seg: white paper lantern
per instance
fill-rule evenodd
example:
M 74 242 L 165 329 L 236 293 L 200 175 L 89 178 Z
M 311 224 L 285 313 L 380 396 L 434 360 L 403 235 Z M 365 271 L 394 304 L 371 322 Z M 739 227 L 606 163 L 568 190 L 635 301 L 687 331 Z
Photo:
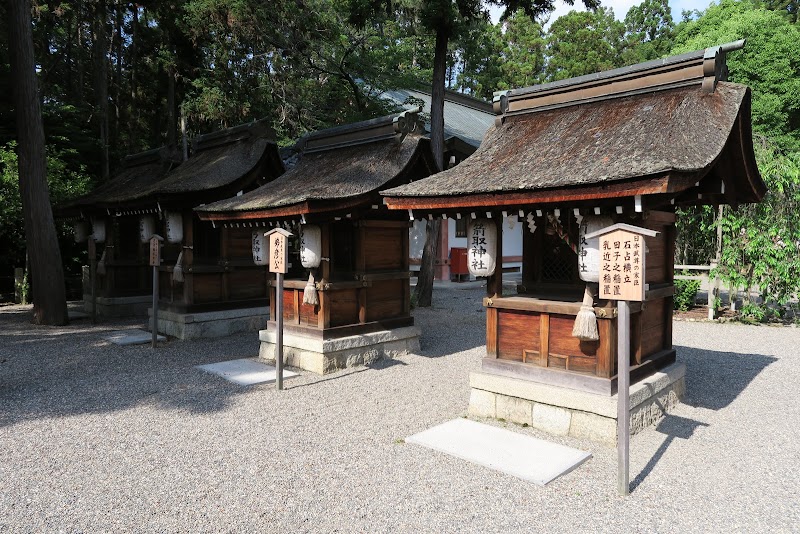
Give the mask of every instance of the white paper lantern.
M 300 259 L 301 263 L 304 268 L 315 268 L 320 265 L 321 257 L 321 230 L 319 226 L 315 225 L 301 225 L 300 238 Z
M 578 269 L 580 277 L 583 281 L 590 282 L 599 282 L 599 272 L 601 257 L 601 252 L 599 248 L 600 237 L 585 239 L 586 235 L 597 231 L 612 225 L 613 221 L 611 217 L 607 216 L 586 215 L 583 219 L 579 228 L 578 263 Z
M 259 266 L 265 266 L 269 264 L 268 249 L 268 241 L 264 234 L 266 232 L 262 231 L 254 231 L 252 234 L 252 254 L 254 263 Z
M 153 216 L 149 215 L 141 216 L 139 223 L 140 237 L 140 243 L 148 243 L 150 239 L 155 233 L 155 220 Z
M 183 238 L 183 218 L 181 212 L 167 212 L 166 219 L 166 225 L 167 241 L 170 243 L 180 243 Z
M 468 250 L 467 255 L 468 268 L 471 274 L 477 277 L 484 277 L 492 275 L 495 272 L 497 256 L 497 229 L 494 221 L 486 219 L 476 219 L 469 222 L 467 229 Z
M 74 238 L 76 243 L 81 243 L 87 240 L 88 236 L 88 224 L 84 221 L 79 221 L 74 224 Z
M 103 219 L 94 219 L 92 222 L 92 236 L 95 242 L 100 243 L 104 242 L 106 239 L 106 221 Z

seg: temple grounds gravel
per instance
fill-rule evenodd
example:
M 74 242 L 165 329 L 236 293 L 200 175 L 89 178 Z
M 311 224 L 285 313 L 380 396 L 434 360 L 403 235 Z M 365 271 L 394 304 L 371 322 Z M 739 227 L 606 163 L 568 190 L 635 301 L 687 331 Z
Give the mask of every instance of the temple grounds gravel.
M 0 532 L 187 532 L 191 531 L 342 532 L 800 532 L 800 408 L 800 329 L 676 321 L 673 334 L 679 360 L 687 365 L 687 399 L 656 427 L 631 438 L 632 494 L 625 499 L 616 494 L 616 450 L 576 439 L 552 437 L 527 427 L 490 423 L 594 453 L 590 461 L 544 488 L 404 442 L 403 438 L 442 422 L 466 415 L 469 395 L 468 376 L 484 354 L 484 318 L 480 289 L 436 289 L 433 308 L 414 310 L 415 319 L 422 332 L 422 353 L 321 377 L 306 373 L 287 381 L 283 393 L 266 384 L 240 388 L 193 366 L 258 354 L 257 335 L 245 334 L 222 339 L 164 343 L 160 347 L 111 345 L 101 338 L 109 331 L 142 326 L 136 321 L 103 322 L 93 327 L 86 319 L 61 328 L 30 326 L 29 307 L 0 307 Z

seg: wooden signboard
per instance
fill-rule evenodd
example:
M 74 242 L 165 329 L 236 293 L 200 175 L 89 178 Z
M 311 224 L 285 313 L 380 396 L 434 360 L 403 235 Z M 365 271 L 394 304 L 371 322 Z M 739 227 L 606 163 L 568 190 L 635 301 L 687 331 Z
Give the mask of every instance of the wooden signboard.
M 160 266 L 161 262 L 160 253 L 160 242 L 164 239 L 157 235 L 153 235 L 150 239 L 149 260 L 149 265 L 155 267 Z
M 630 309 L 628 301 L 645 301 L 645 266 L 646 248 L 644 240 L 645 236 L 654 237 L 659 232 L 622 223 L 619 223 L 586 235 L 586 239 L 599 238 L 600 265 L 599 278 L 599 298 L 604 299 L 617 300 L 617 387 L 618 393 L 617 424 L 618 472 L 618 490 L 621 495 L 628 495 L 630 490 L 629 477 L 630 404 Z
M 284 229 L 276 228 L 264 234 L 269 239 L 269 271 L 275 273 L 282 273 L 284 274 L 288 272 L 288 239 L 292 234 Z
M 624 230 L 616 230 L 600 237 L 599 243 L 601 256 L 600 269 L 600 299 L 606 299 L 632 301 L 644 301 L 645 248 L 643 235 Z
M 283 390 L 283 276 L 288 270 L 288 240 L 293 234 L 281 228 L 275 228 L 264 234 L 268 241 L 269 255 L 269 271 L 276 274 L 276 295 L 275 300 L 276 308 L 275 312 L 276 322 L 276 386 L 278 390 Z

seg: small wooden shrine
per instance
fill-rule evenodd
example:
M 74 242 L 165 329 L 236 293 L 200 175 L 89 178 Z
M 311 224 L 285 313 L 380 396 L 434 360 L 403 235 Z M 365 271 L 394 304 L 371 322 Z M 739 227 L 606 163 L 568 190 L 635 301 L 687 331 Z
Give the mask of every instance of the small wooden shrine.
M 258 319 L 267 311 L 267 287 L 260 270 L 253 266 L 250 252 L 251 232 L 242 228 L 224 228 L 200 221 L 193 211 L 194 207 L 247 192 L 279 176 L 284 170 L 271 129 L 263 120 L 196 137 L 192 142 L 191 156 L 180 164 L 172 158 L 174 168 L 158 175 L 127 172 L 70 205 L 70 209 L 91 220 L 95 228 L 105 226 L 102 255 L 103 274 L 98 270 L 103 295 L 118 295 L 125 291 L 134 291 L 145 300 L 151 298 L 152 278 L 147 256 L 149 239 L 154 233 L 165 236 L 159 273 L 159 331 L 180 338 L 222 336 L 238 331 L 257 328 Z M 146 169 L 157 165 L 153 161 Z
M 197 208 L 200 218 L 223 227 L 243 227 L 252 233 L 253 261 L 266 266 L 267 243 L 263 239 L 264 232 L 278 226 L 290 229 L 295 237 L 291 242 L 289 271 L 284 280 L 284 354 L 288 364 L 322 374 L 352 365 L 367 363 L 382 356 L 402 353 L 418 348 L 418 334 L 410 314 L 409 257 L 409 220 L 406 215 L 388 211 L 381 203 L 379 189 L 405 184 L 428 176 L 436 170 L 428 139 L 422 136 L 416 111 L 404 113 L 316 132 L 298 141 L 296 164 L 274 182 L 243 195 Z M 275 336 L 275 286 L 270 292 L 270 315 L 266 330 L 260 333 L 262 358 L 273 359 Z M 274 283 L 274 277 L 261 267 L 262 276 Z
M 95 303 L 98 316 L 116 316 L 145 315 L 152 300 L 152 277 L 149 270 L 147 245 L 139 239 L 140 220 L 138 216 L 116 216 L 118 203 L 125 203 L 131 191 L 146 190 L 162 180 L 170 170 L 180 164 L 181 159 L 177 151 L 163 147 L 128 156 L 124 159 L 122 170 L 109 181 L 83 196 L 57 207 L 55 211 L 58 217 L 74 220 L 75 242 L 85 242 L 90 238 L 96 242 L 96 260 L 99 260 L 95 285 Z M 83 299 L 87 312 L 91 311 L 92 299 L 88 273 L 84 275 Z M 152 218 L 158 209 L 152 206 L 138 206 L 136 212 Z
M 584 236 L 619 222 L 657 231 L 657 236 L 644 238 L 647 260 L 643 280 L 646 301 L 631 304 L 631 381 L 640 395 L 632 410 L 633 429 L 653 419 L 653 412 L 675 403 L 683 389 L 683 367 L 675 362 L 672 334 L 675 207 L 685 205 L 758 202 L 767 191 L 755 164 L 750 125 L 750 89 L 725 81 L 725 53 L 743 45 L 736 43 L 615 70 L 503 93 L 496 98 L 497 122 L 475 154 L 454 168 L 418 182 L 382 191 L 391 210 L 408 210 L 413 217 L 442 216 L 468 219 L 468 262 L 471 273 L 487 277 L 486 316 L 487 353 L 480 372 L 471 374 L 471 413 L 529 424 L 553 432 L 613 441 L 616 427 L 612 397 L 616 392 L 616 309 L 613 301 L 598 299 L 599 284 L 613 284 L 616 277 L 633 277 L 633 272 L 600 272 L 598 240 Z M 516 215 L 524 225 L 522 280 L 514 292 L 504 291 L 498 258 L 502 258 L 502 217 Z M 596 323 L 593 335 L 582 335 L 581 330 Z

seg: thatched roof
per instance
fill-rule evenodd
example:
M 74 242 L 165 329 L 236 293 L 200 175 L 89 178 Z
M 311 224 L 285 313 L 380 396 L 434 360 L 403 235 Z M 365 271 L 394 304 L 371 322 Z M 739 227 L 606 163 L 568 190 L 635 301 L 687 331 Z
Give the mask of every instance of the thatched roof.
M 398 180 L 411 179 L 421 171 L 425 177 L 435 168 L 428 140 L 422 137 L 418 131 L 405 134 L 392 128 L 396 117 L 378 119 L 317 132 L 297 144 L 304 150 L 295 166 L 270 183 L 242 195 L 195 208 L 202 219 L 222 220 L 282 217 L 334 210 L 342 206 L 352 207 L 377 201 L 379 188 L 395 184 Z
M 751 94 L 747 87 L 726 82 L 726 53 L 744 47 L 744 40 L 698 51 L 596 74 L 496 94 L 494 104 L 498 117 L 478 150 L 458 166 L 417 182 L 381 191 L 389 208 L 443 212 L 460 208 L 521 208 L 538 204 L 559 204 L 576 208 L 593 207 L 614 203 L 619 210 L 622 198 L 639 210 L 646 195 L 648 208 L 666 204 L 737 203 L 758 202 L 767 191 L 758 171 L 753 150 L 750 111 Z
M 179 165 L 173 153 L 172 158 L 165 157 L 165 150 L 144 153 L 150 155 L 149 159 L 139 156 L 126 158 L 126 168 L 111 180 L 87 195 L 70 203 L 70 207 L 77 207 L 124 210 L 131 207 L 159 203 L 187 204 L 191 207 L 200 203 L 228 197 L 259 180 L 270 179 L 283 171 L 273 133 L 264 120 L 197 137 L 192 141 L 193 150 L 189 159 Z
M 538 113 L 509 117 L 502 125 L 491 130 L 482 146 L 470 157 L 456 167 L 423 180 L 382 192 L 390 197 L 446 196 L 523 191 L 593 185 L 673 172 L 692 173 L 708 170 L 722 153 L 742 108 L 749 109 L 750 92 L 747 87 L 721 82 L 714 93 L 707 94 L 688 87 L 555 109 Z
M 125 201 L 133 191 L 150 189 L 162 179 L 179 161 L 178 156 L 166 147 L 155 149 L 128 156 L 123 160 L 123 169 L 110 180 L 84 195 L 58 206 L 57 212 L 64 215 L 70 215 L 74 212 L 94 207 L 106 206 Z

